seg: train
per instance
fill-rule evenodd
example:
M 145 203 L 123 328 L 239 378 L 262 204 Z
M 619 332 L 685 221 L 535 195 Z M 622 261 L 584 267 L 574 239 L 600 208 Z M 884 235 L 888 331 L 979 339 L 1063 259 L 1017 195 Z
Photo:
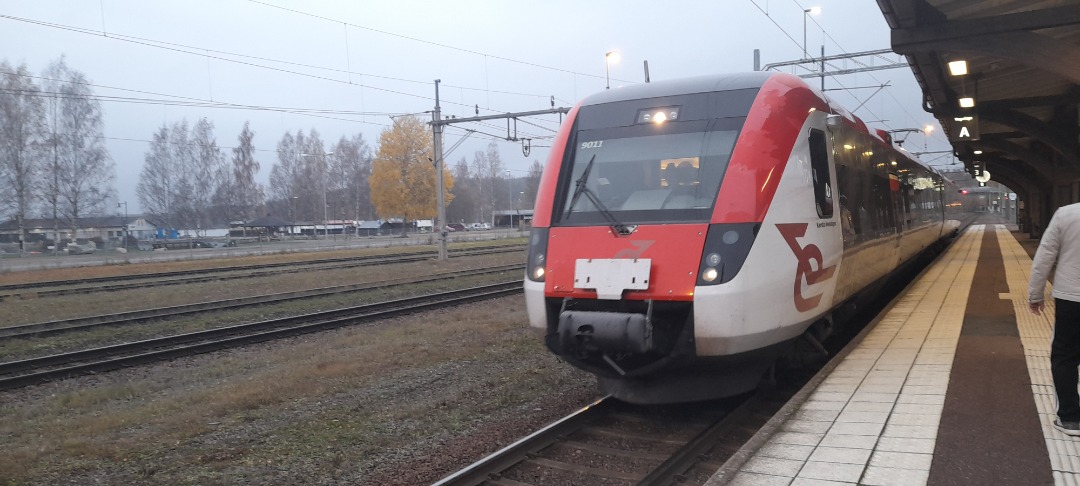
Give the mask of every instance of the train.
M 570 110 L 555 138 L 540 181 L 529 240 L 524 290 L 529 325 L 541 334 L 548 349 L 567 362 L 595 375 L 603 391 L 627 402 L 646 404 L 698 401 L 737 395 L 755 389 L 776 363 L 797 353 L 824 352 L 822 342 L 835 331 L 837 314 L 931 247 L 938 246 L 957 230 L 958 222 L 945 217 L 947 179 L 894 145 L 888 131 L 875 130 L 796 76 L 777 72 L 753 72 L 690 78 L 633 85 L 603 91 L 585 98 Z

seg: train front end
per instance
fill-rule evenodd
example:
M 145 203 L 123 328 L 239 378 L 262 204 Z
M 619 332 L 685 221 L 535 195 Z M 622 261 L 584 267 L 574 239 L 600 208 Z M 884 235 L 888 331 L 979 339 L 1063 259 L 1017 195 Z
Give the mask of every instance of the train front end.
M 841 242 L 829 185 L 828 138 L 824 135 L 828 105 L 799 78 L 775 73 L 750 73 L 623 87 L 589 97 L 572 110 L 556 138 L 538 190 L 524 287 L 530 325 L 543 333 L 547 348 L 570 363 L 598 376 L 601 388 L 617 397 L 637 404 L 702 400 L 751 391 L 785 345 L 800 336 L 832 303 L 828 280 L 838 263 Z

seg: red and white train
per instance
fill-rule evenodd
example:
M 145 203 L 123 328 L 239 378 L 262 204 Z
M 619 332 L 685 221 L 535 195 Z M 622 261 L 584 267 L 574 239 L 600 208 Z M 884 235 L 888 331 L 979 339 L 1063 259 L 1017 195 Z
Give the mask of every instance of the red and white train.
M 945 222 L 942 177 L 894 147 L 886 132 L 868 130 L 865 124 L 795 76 L 771 71 L 632 85 L 589 96 L 571 110 L 557 136 L 543 174 L 535 208 L 524 287 L 530 325 L 543 331 L 547 347 L 570 363 L 597 375 L 602 389 L 623 400 L 639 403 L 691 401 L 733 395 L 754 389 L 771 365 L 800 342 L 817 346 L 831 331 L 834 312 L 955 229 Z

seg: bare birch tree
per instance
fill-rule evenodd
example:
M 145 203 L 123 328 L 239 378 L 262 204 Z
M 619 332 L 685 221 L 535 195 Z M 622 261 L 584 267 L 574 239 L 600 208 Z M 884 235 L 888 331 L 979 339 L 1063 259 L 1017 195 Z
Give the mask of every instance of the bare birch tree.
M 174 205 L 179 184 L 181 169 L 174 160 L 174 150 L 171 140 L 171 131 L 166 125 L 162 125 L 153 135 L 149 151 L 145 154 L 144 162 L 136 190 L 139 202 L 144 211 L 158 219 L 160 223 L 168 227 L 176 227 Z
M 300 169 L 300 156 L 301 150 L 299 146 L 303 143 L 303 133 L 298 131 L 299 140 L 290 133 L 286 132 L 279 141 L 277 145 L 277 152 L 278 162 L 271 168 L 270 179 L 270 196 L 283 206 L 282 211 L 287 211 L 290 222 L 296 221 L 298 216 L 295 198 L 297 193 L 298 176 Z
M 190 176 L 191 188 L 191 206 L 196 234 L 201 234 L 203 228 L 211 224 L 210 209 L 213 203 L 213 197 L 218 185 L 217 180 L 225 166 L 225 159 L 213 133 L 214 125 L 204 117 L 199 120 L 192 128 L 191 138 L 192 152 L 191 164 L 186 172 Z
M 330 160 L 332 208 L 342 208 L 337 214 L 350 216 L 355 220 L 369 219 L 375 217 L 370 200 L 370 189 L 368 185 L 373 157 L 370 149 L 360 133 L 350 138 L 342 137 L 333 148 L 334 155 Z
M 59 227 L 61 220 L 73 236 L 77 233 L 79 217 L 104 212 L 115 196 L 115 165 L 104 146 L 103 133 L 104 125 L 100 102 L 92 98 L 91 84 L 82 73 L 67 66 L 62 56 L 44 70 L 45 106 L 42 117 L 45 132 L 42 185 L 39 192 L 46 212 L 54 220 L 54 236 L 59 238 Z
M 264 194 L 261 186 L 255 179 L 260 169 L 260 164 L 255 158 L 255 147 L 253 141 L 255 134 L 249 127 L 249 123 L 245 122 L 242 130 L 238 137 L 238 146 L 233 149 L 232 178 L 237 202 L 237 216 L 245 221 L 257 216 L 257 209 L 264 204 Z
M 0 153 L 0 209 L 15 216 L 19 234 L 20 253 L 25 250 L 26 232 L 26 219 L 33 207 L 40 172 L 39 155 L 44 143 L 44 105 L 39 88 L 35 85 L 25 64 L 14 68 L 4 61 L 0 65 Z
M 64 216 L 73 237 L 77 234 L 79 218 L 84 215 L 99 214 L 107 210 L 107 203 L 115 199 L 115 165 L 104 145 L 103 138 L 103 116 L 99 100 L 91 99 L 90 83 L 82 73 L 69 69 L 62 90 L 59 125 L 62 140 L 57 179 L 59 183 L 60 207 L 58 212 Z

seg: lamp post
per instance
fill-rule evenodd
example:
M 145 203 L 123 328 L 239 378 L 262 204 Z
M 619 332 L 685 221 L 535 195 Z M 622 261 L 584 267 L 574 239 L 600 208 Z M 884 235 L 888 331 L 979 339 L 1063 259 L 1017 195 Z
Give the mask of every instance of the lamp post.
M 521 228 L 521 223 L 520 206 L 523 205 L 523 200 L 525 192 L 521 191 L 519 194 L 518 202 L 515 206 L 515 211 L 518 216 L 518 225 L 519 231 Z
M 821 11 L 821 7 L 812 7 L 808 9 L 804 9 L 803 36 L 803 41 L 804 59 L 808 59 L 807 42 L 807 15 L 818 15 Z
M 118 208 L 122 205 L 124 208 L 124 218 L 123 222 L 124 226 L 123 239 L 123 247 L 126 249 L 128 246 L 128 206 L 126 201 L 118 202 L 117 207 Z
M 296 196 L 292 196 L 288 198 L 289 208 L 289 236 L 291 239 L 294 235 L 295 226 L 295 222 L 293 212 L 294 201 L 299 198 Z
M 508 195 L 508 203 L 509 209 L 513 209 L 513 198 L 511 184 L 510 174 L 511 170 L 507 169 L 505 171 L 507 177 Z M 512 210 L 509 214 L 509 225 L 510 229 L 513 229 L 513 215 Z
M 328 236 L 327 202 L 328 168 L 325 157 L 329 157 L 334 155 L 334 151 L 322 154 L 307 154 L 301 153 L 301 157 L 319 157 L 322 162 L 323 201 L 323 216 L 324 236 Z
M 610 63 L 615 62 L 617 63 L 619 59 L 619 55 L 617 50 L 613 50 L 605 53 L 605 67 L 606 89 L 610 89 L 610 78 L 609 74 L 610 70 Z

